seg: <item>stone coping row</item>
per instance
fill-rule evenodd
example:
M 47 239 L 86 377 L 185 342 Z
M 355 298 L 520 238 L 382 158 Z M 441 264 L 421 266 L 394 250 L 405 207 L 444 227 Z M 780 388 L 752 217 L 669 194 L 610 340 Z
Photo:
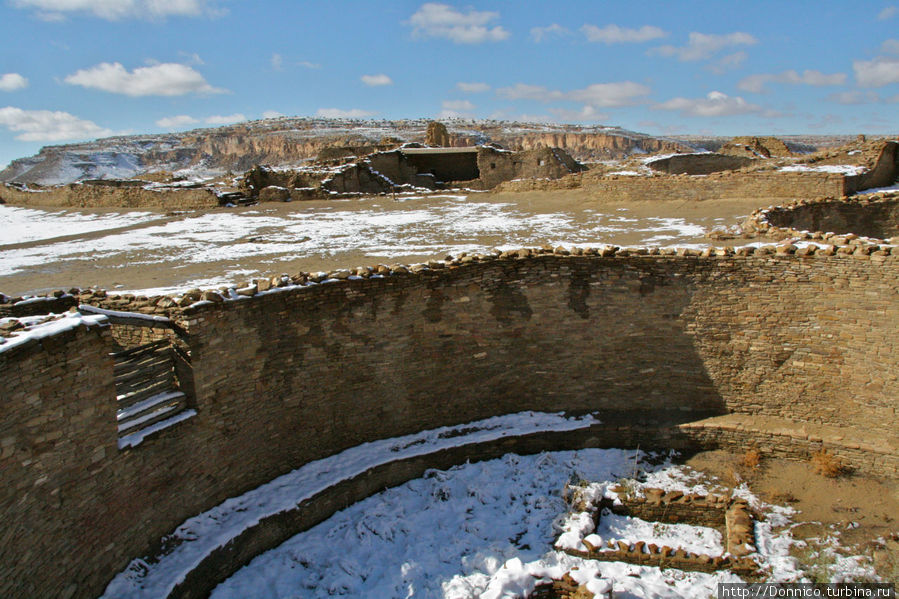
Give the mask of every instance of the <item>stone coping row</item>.
M 799 230 L 788 227 L 780 227 L 769 222 L 769 215 L 777 213 L 788 213 L 807 206 L 831 204 L 864 208 L 879 204 L 896 203 L 899 199 L 899 191 L 892 191 L 854 196 L 844 196 L 840 198 L 822 197 L 811 199 L 801 199 L 782 205 L 756 209 L 741 225 L 743 234 L 752 237 L 761 236 L 780 239 L 790 238 L 800 240 L 823 241 L 838 247 L 863 245 L 873 246 L 886 244 L 892 246 L 899 245 L 899 236 L 886 239 L 861 236 L 854 233 L 839 234 L 832 232 Z
M 607 540 L 607 547 L 594 547 L 585 538 L 580 540 L 588 551 L 566 548 L 564 552 L 578 557 L 603 561 L 622 561 L 628 563 L 691 571 L 710 572 L 725 569 L 744 575 L 751 575 L 759 569 L 758 563 L 750 556 L 755 550 L 754 520 L 747 501 L 743 498 L 716 494 L 702 495 L 652 488 L 641 488 L 642 496 L 626 495 L 624 487 L 618 486 L 610 489 L 616 498 L 603 497 L 593 512 L 593 520 L 598 526 L 603 510 L 607 509 L 613 513 L 655 522 L 674 523 L 685 523 L 702 526 L 708 526 L 709 515 L 705 512 L 713 511 L 716 520 L 723 520 L 726 549 L 722 555 L 699 554 L 680 549 L 638 541 L 630 544 L 623 541 Z
M 598 247 L 556 247 L 546 246 L 471 254 L 465 253 L 423 263 L 362 266 L 315 273 L 301 272 L 294 275 L 283 274 L 254 279 L 215 289 L 189 289 L 180 295 L 155 295 L 117 294 L 98 288 L 58 290 L 43 296 L 13 297 L 0 294 L 0 316 L 17 316 L 17 310 L 28 307 L 28 315 L 64 311 L 78 304 L 90 304 L 104 309 L 177 318 L 189 315 L 211 305 L 279 291 L 299 291 L 321 285 L 379 279 L 397 276 L 432 276 L 446 271 L 483 263 L 537 259 L 549 257 L 562 258 L 588 257 L 594 259 L 609 258 L 618 259 L 632 257 L 651 259 L 736 259 L 754 257 L 773 258 L 857 258 L 879 263 L 892 262 L 899 259 L 899 246 L 864 243 L 853 243 L 857 238 L 852 236 L 830 237 L 831 243 L 797 245 L 790 242 L 774 245 L 694 248 L 624 247 L 609 245 Z M 846 239 L 846 245 L 838 245 Z

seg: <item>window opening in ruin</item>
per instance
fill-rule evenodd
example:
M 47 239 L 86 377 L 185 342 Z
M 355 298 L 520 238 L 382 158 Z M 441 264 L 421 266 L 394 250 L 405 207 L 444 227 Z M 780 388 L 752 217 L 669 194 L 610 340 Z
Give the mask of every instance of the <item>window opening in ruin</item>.
M 490 164 L 490 168 L 493 169 L 497 168 L 496 167 L 496 163 L 492 162 Z
M 545 160 L 543 159 L 539 159 L 538 162 L 538 166 L 544 166 L 545 164 Z

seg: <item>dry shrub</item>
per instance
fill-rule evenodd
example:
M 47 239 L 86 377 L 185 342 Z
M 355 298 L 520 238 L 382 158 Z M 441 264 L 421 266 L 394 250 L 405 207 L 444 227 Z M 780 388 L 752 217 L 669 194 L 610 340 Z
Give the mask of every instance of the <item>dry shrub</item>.
M 761 454 L 756 448 L 750 448 L 740 457 L 740 465 L 745 468 L 752 469 L 758 468 L 761 462 Z
M 834 478 L 840 475 L 844 472 L 844 466 L 841 460 L 822 447 L 820 451 L 812 454 L 811 462 L 816 473 L 829 478 Z

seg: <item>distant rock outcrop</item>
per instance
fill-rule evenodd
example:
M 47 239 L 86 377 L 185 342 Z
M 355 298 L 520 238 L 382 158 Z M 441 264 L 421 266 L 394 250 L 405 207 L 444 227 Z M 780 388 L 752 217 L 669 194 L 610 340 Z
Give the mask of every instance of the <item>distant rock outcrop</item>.
M 777 138 L 773 137 L 761 137 L 743 136 L 741 137 L 736 137 L 720 148 L 719 153 L 734 156 L 740 156 L 754 158 L 789 157 L 795 155 L 784 142 Z
M 554 147 L 561 148 L 580 162 L 623 158 L 630 155 L 663 152 L 694 152 L 688 143 L 654 137 L 614 127 L 455 119 L 432 129 L 432 139 L 428 139 L 429 120 L 369 121 L 345 119 L 301 118 L 282 117 L 215 128 L 168 134 L 123 136 L 82 143 L 44 147 L 37 155 L 16 160 L 0 173 L 0 182 L 33 183 L 48 185 L 72 183 L 86 179 L 143 177 L 145 173 L 168 171 L 180 176 L 246 171 L 256 164 L 279 166 L 297 166 L 314 159 L 348 162 L 372 152 L 392 149 L 406 143 L 438 142 L 442 145 L 461 147 L 493 143 L 514 152 Z
M 432 147 L 448 147 L 451 145 L 449 133 L 445 125 L 437 121 L 433 121 L 428 124 L 426 135 L 425 145 Z

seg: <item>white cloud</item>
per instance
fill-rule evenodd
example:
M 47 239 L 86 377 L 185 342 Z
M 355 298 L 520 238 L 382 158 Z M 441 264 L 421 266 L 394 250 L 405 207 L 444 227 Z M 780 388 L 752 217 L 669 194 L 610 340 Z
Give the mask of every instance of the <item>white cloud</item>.
M 896 6 L 887 6 L 878 13 L 877 19 L 882 21 L 887 20 L 895 16 L 899 11 Z
M 459 112 L 464 111 L 470 111 L 475 109 L 475 105 L 467 100 L 451 100 L 447 101 L 442 101 L 442 108 L 445 110 L 455 111 Z
M 28 85 L 28 79 L 17 73 L 7 73 L 0 76 L 0 91 L 10 92 L 26 88 Z
M 491 27 L 487 24 L 499 17 L 499 12 L 469 10 L 466 14 L 461 12 L 446 4 L 434 3 L 425 3 L 411 16 L 408 22 L 413 28 L 413 36 L 420 38 L 441 38 L 450 40 L 456 43 L 475 44 L 490 41 L 495 42 L 507 39 L 510 35 L 508 31 L 499 25 Z
M 796 70 L 789 70 L 774 74 L 756 74 L 745 77 L 736 85 L 740 90 L 756 93 L 766 93 L 766 83 L 779 83 L 797 85 L 801 84 L 813 86 L 825 86 L 842 85 L 846 83 L 846 74 L 840 73 L 826 74 L 816 70 L 804 70 L 801 75 Z
M 596 110 L 593 106 L 585 105 L 579 110 L 555 109 L 550 109 L 550 112 L 563 122 L 603 121 L 610 118 L 608 114 L 602 113 Z
M 442 102 L 442 110 L 437 114 L 438 118 L 473 118 L 473 113 L 472 112 L 475 108 L 474 104 L 467 100 L 448 100 Z
M 516 100 L 523 99 L 544 102 L 551 102 L 567 100 L 581 103 L 596 108 L 602 108 L 633 105 L 639 102 L 641 97 L 648 95 L 651 91 L 649 87 L 632 81 L 594 84 L 582 89 L 565 92 L 557 90 L 551 90 L 543 86 L 538 86 L 518 83 L 515 86 L 497 89 L 497 94 L 505 99 Z
M 240 113 L 235 113 L 230 115 L 215 115 L 207 117 L 203 120 L 206 124 L 219 125 L 226 125 L 248 120 L 246 116 Z
M 87 139 L 108 136 L 114 133 L 110 130 L 99 126 L 92 121 L 80 119 L 69 113 L 60 111 L 34 110 L 23 110 L 19 108 L 9 106 L 0 109 L 0 125 L 14 132 L 21 132 L 15 139 L 32 142 L 57 141 L 80 139 Z
M 899 39 L 887 39 L 881 46 L 881 52 L 888 54 L 899 54 Z
M 858 84 L 864 87 L 880 87 L 894 83 L 899 83 L 899 58 L 878 57 L 871 61 L 853 61 L 853 68 Z
M 309 69 L 319 69 L 321 68 L 321 64 L 315 63 L 308 61 L 301 61 L 297 63 L 298 65 Z
M 628 106 L 638 103 L 638 98 L 648 95 L 651 91 L 649 87 L 633 82 L 625 81 L 619 82 L 594 84 L 580 90 L 575 90 L 567 94 L 569 99 L 595 107 L 607 107 Z
M 117 63 L 102 63 L 90 68 L 80 70 L 64 79 L 66 83 L 135 97 L 156 95 L 161 96 L 176 96 L 194 93 L 204 94 L 223 93 L 227 91 L 210 85 L 201 74 L 189 66 L 177 63 L 163 63 L 137 68 L 130 72 L 121 64 Z
M 694 99 L 677 97 L 653 107 L 654 109 L 680 111 L 683 116 L 710 117 L 731 116 L 735 115 L 757 113 L 763 112 L 762 107 L 745 101 L 742 97 L 732 97 L 717 91 L 713 91 L 703 98 Z
M 179 51 L 178 54 L 186 58 L 185 64 L 189 64 L 196 65 L 200 66 L 205 64 L 205 63 L 198 53 L 190 53 L 183 51 Z
M 708 59 L 722 50 L 728 47 L 744 45 L 753 45 L 757 43 L 757 39 L 750 34 L 743 32 L 735 32 L 727 34 L 706 34 L 695 32 L 690 32 L 686 46 L 680 47 L 669 45 L 665 45 L 652 49 L 651 53 L 669 57 L 675 57 L 682 61 L 695 61 Z
M 599 42 L 607 44 L 630 43 L 640 43 L 668 36 L 667 32 L 656 26 L 644 25 L 638 29 L 624 28 L 614 24 L 610 24 L 602 28 L 596 26 L 591 24 L 585 24 L 580 28 L 589 42 Z
M 383 86 L 392 85 L 393 83 L 392 79 L 388 75 L 381 73 L 383 74 L 369 75 L 362 75 L 361 80 L 366 86 Z
M 130 18 L 156 20 L 171 16 L 176 17 L 221 16 L 228 10 L 217 7 L 215 0 L 12 0 L 11 4 L 16 8 L 33 9 L 38 17 L 47 20 L 62 20 L 69 14 L 82 14 L 113 21 Z
M 346 110 L 335 108 L 322 108 L 316 111 L 316 115 L 320 117 L 331 118 L 349 118 L 353 119 L 366 118 L 374 115 L 376 113 L 360 109 L 354 109 Z
M 178 116 L 166 117 L 160 119 L 155 122 L 157 126 L 166 129 L 175 129 L 200 122 L 196 119 L 188 115 L 176 115 Z
M 723 74 L 729 71 L 740 67 L 741 64 L 748 58 L 748 54 L 744 51 L 739 51 L 734 53 L 728 54 L 722 57 L 713 63 L 706 66 L 705 68 L 716 74 Z
M 285 116 L 284 114 L 274 110 L 265 110 L 261 116 L 265 119 L 270 119 L 279 118 Z
M 457 88 L 463 92 L 468 93 L 482 93 L 490 90 L 492 88 L 488 84 L 480 82 L 457 82 Z
M 277 53 L 273 53 L 270 59 L 270 63 L 272 68 L 279 71 L 283 69 L 283 57 Z
M 498 96 L 511 100 L 534 100 L 542 102 L 548 102 L 562 100 L 566 99 L 561 91 L 550 90 L 544 86 L 539 86 L 519 83 L 509 87 L 499 88 L 496 92 Z
M 861 104 L 876 103 L 880 101 L 879 95 L 873 91 L 866 91 L 855 90 L 843 92 L 835 93 L 828 96 L 827 99 L 842 105 L 856 105 Z
M 530 30 L 531 37 L 533 41 L 538 43 L 543 41 L 545 39 L 552 37 L 564 36 L 570 34 L 570 31 L 566 28 L 558 24 L 554 23 L 545 27 L 535 27 Z

